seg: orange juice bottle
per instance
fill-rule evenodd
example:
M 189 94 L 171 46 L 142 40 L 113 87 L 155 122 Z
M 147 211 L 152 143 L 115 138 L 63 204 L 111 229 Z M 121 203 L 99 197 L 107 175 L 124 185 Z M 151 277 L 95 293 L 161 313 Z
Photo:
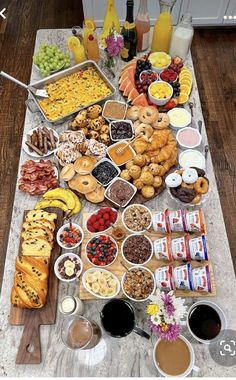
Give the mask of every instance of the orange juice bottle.
M 87 37 L 87 43 L 86 41 L 87 47 L 87 56 L 89 60 L 94 60 L 92 61 L 98 62 L 100 57 L 100 55 L 98 43 L 97 37 L 95 33 L 94 32 L 90 32 Z
M 171 38 L 172 36 L 172 19 L 171 12 L 172 8 L 176 1 L 177 0 L 159 0 L 160 6 L 160 13 L 159 17 L 156 22 L 154 27 L 153 34 L 151 50 L 152 52 L 156 52 L 159 51 L 168 53 L 169 51 Z

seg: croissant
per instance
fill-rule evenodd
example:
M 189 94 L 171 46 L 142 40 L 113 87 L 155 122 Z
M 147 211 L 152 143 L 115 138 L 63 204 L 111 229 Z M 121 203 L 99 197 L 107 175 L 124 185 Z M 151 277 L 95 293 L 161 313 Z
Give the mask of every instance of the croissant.
M 17 257 L 16 264 L 16 271 L 14 277 L 14 284 L 12 288 L 11 297 L 11 301 L 13 305 L 22 308 L 40 308 L 44 306 L 46 302 L 47 293 L 48 289 L 48 259 L 41 258 L 25 257 Z
M 136 152 L 138 154 L 142 154 L 146 151 L 148 144 L 148 143 L 145 139 L 141 138 L 137 139 L 132 145 L 132 146 Z

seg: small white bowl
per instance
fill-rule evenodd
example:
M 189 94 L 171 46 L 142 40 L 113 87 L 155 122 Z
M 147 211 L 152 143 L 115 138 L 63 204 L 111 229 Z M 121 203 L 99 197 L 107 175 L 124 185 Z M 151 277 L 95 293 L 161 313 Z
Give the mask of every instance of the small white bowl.
M 120 287 L 120 282 L 116 276 L 111 272 L 105 269 L 95 268 L 97 269 L 91 268 L 90 268 L 83 273 L 82 280 L 83 285 L 86 290 L 87 291 L 92 295 L 97 298 L 102 299 L 111 299 L 116 297 L 120 292 L 121 286 Z M 109 273 L 112 277 L 117 283 L 117 290 L 115 294 L 111 296 L 102 296 L 98 294 L 93 292 L 92 290 L 87 287 L 86 282 L 86 278 L 88 273 L 92 273 L 96 271 L 99 271 L 105 273 Z
M 178 131 L 183 128 L 188 127 L 191 123 L 191 115 L 188 111 L 181 107 L 176 107 L 167 112 L 168 117 L 169 115 L 170 123 L 170 127 L 175 130 Z M 180 124 L 176 124 L 176 119 L 178 119 L 179 120 L 182 116 L 184 119 L 184 121 Z M 178 116 L 175 116 L 176 115 Z
M 137 192 L 137 188 L 134 185 L 120 177 L 119 178 L 115 178 L 110 184 L 105 191 L 104 196 L 105 194 L 105 199 L 106 197 L 109 201 L 118 206 L 124 208 L 128 205 L 133 198 Z M 119 180 L 128 184 L 133 188 L 134 192 L 131 198 L 122 206 L 116 202 L 111 199 L 108 195 L 110 188 L 115 181 L 116 181 Z
M 186 150 L 180 153 L 179 158 L 179 164 L 182 168 L 195 167 L 205 170 L 206 166 L 206 162 L 205 158 L 203 154 L 197 150 L 189 149 Z
M 106 234 L 102 232 L 98 235 L 96 235 L 91 238 L 87 243 L 85 247 L 85 255 L 88 262 L 93 266 L 97 268 L 106 268 L 113 264 L 117 258 L 118 254 L 118 246 L 116 242 L 111 236 Z M 109 237 L 112 241 L 113 242 L 115 243 L 116 249 L 116 254 L 113 261 L 109 264 L 101 266 L 96 265 L 92 263 L 89 259 L 87 255 L 87 247 L 91 240 L 95 238 L 99 238 L 100 236 L 104 236 L 104 235 Z
M 152 292 L 144 299 L 140 300 L 135 299 L 129 296 L 124 290 L 124 283 L 125 277 L 127 272 L 124 273 L 121 280 L 121 287 L 123 292 L 126 297 L 132 301 L 137 302 L 143 302 L 147 301 L 150 296 L 154 294 L 156 287 L 155 278 L 153 273 L 147 268 L 143 266 L 139 265 L 140 266 L 133 266 L 127 271 L 130 271 L 136 269 L 142 269 L 149 272 L 151 275 L 153 279 L 153 284 L 154 284 Z
M 157 72 L 151 69 L 147 70 L 144 70 L 140 73 L 139 78 L 140 83 L 142 83 L 141 77 L 143 73 L 153 72 L 157 75 L 156 82 L 159 78 L 159 76 Z
M 72 227 L 76 227 L 75 228 L 80 230 L 81 234 L 81 238 L 80 242 L 79 242 L 72 247 L 66 247 L 60 240 L 60 236 L 66 227 L 69 227 L 69 223 L 67 223 L 60 227 L 60 229 L 58 231 L 56 236 L 57 242 L 62 248 L 66 250 L 70 250 L 75 249 L 80 246 L 84 238 L 84 235 L 83 230 L 78 224 L 74 223 L 72 223 Z
M 111 226 L 102 231 L 96 232 L 92 232 L 88 230 L 87 224 L 88 220 L 91 216 L 96 215 L 101 208 L 108 208 L 106 207 L 101 207 L 100 209 L 90 214 L 86 220 L 85 223 L 84 227 L 89 234 L 100 234 L 104 233 L 108 231 L 113 227 Z M 114 221 L 113 226 L 115 226 L 119 218 L 119 215 L 117 210 L 111 207 L 110 207 L 113 211 L 117 212 L 117 218 L 115 222 Z
M 76 280 L 80 275 L 83 269 L 83 263 L 79 256 L 77 254 L 70 252 L 68 253 L 66 253 L 59 256 L 55 262 L 54 267 L 54 272 L 56 276 L 60 281 L 67 282 L 72 282 Z M 80 265 L 80 269 L 77 273 L 76 276 L 71 279 L 67 279 L 63 278 L 59 272 L 58 267 L 59 263 L 66 257 L 74 258 L 78 261 Z
M 172 98 L 173 92 L 173 87 L 167 82 L 159 80 L 160 81 L 156 81 L 151 84 L 148 89 L 148 95 L 151 102 L 159 106 L 162 106 L 166 104 Z M 161 99 L 158 99 L 151 94 L 150 90 L 153 85 L 157 85 L 162 83 L 164 83 L 170 88 L 171 92 L 171 95 L 169 97 Z
M 131 204 L 133 205 L 129 205 L 124 211 L 123 209 L 122 216 L 122 222 L 125 227 L 130 233 L 134 234 L 138 234 L 146 232 L 151 227 L 152 223 L 152 214 L 149 209 L 145 206 L 141 204 Z M 130 209 L 132 207 L 136 207 L 140 207 L 146 210 L 150 215 L 151 219 L 150 223 L 146 229 L 138 231 L 131 230 L 126 224 L 124 218 L 125 218 L 125 214 L 129 208 Z
M 109 118 L 105 116 L 104 115 L 104 111 L 106 107 L 106 105 L 112 102 L 120 103 L 121 104 L 125 105 L 125 109 L 124 116 L 122 120 L 124 120 L 126 115 L 128 104 L 127 104 L 124 102 L 113 99 L 114 100 L 107 100 L 104 105 L 103 107 L 102 116 L 103 117 L 107 120 L 109 121 L 112 120 L 121 120 L 119 119 L 113 118 Z
M 136 264 L 132 262 L 127 259 L 124 253 L 124 246 L 126 241 L 130 238 L 134 236 L 140 236 L 140 234 L 139 233 L 135 233 L 126 237 L 122 243 L 121 248 L 121 253 L 124 260 L 129 264 L 136 267 L 141 265 L 144 266 L 150 261 L 153 255 L 153 244 L 151 240 L 148 236 L 144 235 L 141 236 L 143 236 L 149 241 L 151 248 L 150 256 L 149 257 L 146 261 L 141 264 Z
M 158 68 L 152 65 L 152 70 L 158 73 L 158 74 L 165 69 L 166 69 L 170 66 L 171 60 L 171 56 L 165 53 L 166 56 L 168 57 L 169 61 L 167 65 L 162 67 Z M 149 61 L 152 57 L 150 56 L 155 55 L 156 55 L 156 56 L 160 54 L 164 55 L 162 54 L 165 52 L 153 52 L 155 53 L 151 53 L 149 56 Z
M 121 171 L 119 167 L 110 159 L 106 158 L 102 158 L 104 159 L 99 160 L 96 164 L 91 173 L 93 176 L 92 172 L 93 174 L 94 169 L 102 163 L 104 162 L 108 162 L 113 166 L 114 166 L 117 171 L 117 175 L 110 180 L 110 181 L 105 184 L 101 183 L 94 175 L 94 178 L 96 178 L 97 182 L 103 186 L 103 187 L 107 187 L 112 181 L 114 179 L 120 175 Z
M 177 132 L 176 139 L 180 148 L 183 150 L 190 149 L 195 149 L 199 147 L 201 145 L 202 141 L 202 137 L 198 130 L 194 128 L 190 127 L 184 127 L 186 128 L 182 128 Z M 199 140 L 197 144 L 193 145 L 188 145 L 181 143 L 181 134 L 188 131 L 190 132 L 188 133 L 193 133 L 197 135 Z
M 125 139 L 116 139 L 112 138 L 111 127 L 113 123 L 113 125 L 116 124 L 118 122 L 124 122 L 130 125 L 132 130 L 132 137 L 130 138 L 126 138 L 125 141 L 129 141 L 133 139 L 135 136 L 134 128 L 133 125 L 132 121 L 125 119 L 123 120 L 114 120 L 109 123 L 109 133 L 110 137 L 113 142 L 119 142 Z

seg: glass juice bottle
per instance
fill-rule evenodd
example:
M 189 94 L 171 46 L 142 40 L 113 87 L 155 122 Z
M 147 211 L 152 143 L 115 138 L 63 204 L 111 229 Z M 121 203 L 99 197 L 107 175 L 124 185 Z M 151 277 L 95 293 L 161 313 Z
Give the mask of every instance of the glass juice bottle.
M 184 60 L 185 60 L 189 52 L 193 37 L 194 33 L 194 30 L 192 26 L 192 18 L 190 14 L 187 14 L 183 15 L 180 22 L 177 26 L 173 33 L 171 41 L 170 50 L 170 55 L 174 57 L 174 56 L 178 56 Z
M 160 8 L 160 13 L 159 17 L 156 22 L 154 27 L 153 34 L 151 50 L 153 52 L 164 52 L 168 53 L 169 51 L 170 44 L 172 33 L 172 19 L 171 12 L 176 0 L 159 0 Z
M 149 46 L 150 28 L 150 20 L 148 12 L 147 4 L 147 0 L 140 0 L 140 3 L 138 13 L 136 17 L 135 23 L 136 25 L 138 40 L 137 47 L 137 51 L 139 52 L 147 50 Z
M 105 38 L 109 35 L 112 29 L 113 29 L 118 33 L 120 33 L 120 24 L 118 16 L 116 10 L 114 0 L 107 0 L 107 4 L 106 13 L 104 19 L 104 23 L 103 28 L 102 37 Z
M 137 31 L 133 16 L 134 1 L 132 0 L 127 0 L 127 12 L 126 19 L 123 26 L 121 33 L 123 37 L 124 41 L 124 46 L 121 51 L 121 59 L 127 62 L 133 59 L 133 58 L 136 54 L 137 46 Z

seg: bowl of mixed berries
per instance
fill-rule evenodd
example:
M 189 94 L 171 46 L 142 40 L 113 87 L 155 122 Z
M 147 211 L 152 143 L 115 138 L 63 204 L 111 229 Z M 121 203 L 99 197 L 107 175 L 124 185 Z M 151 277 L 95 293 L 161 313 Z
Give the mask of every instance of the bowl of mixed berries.
M 113 238 L 108 235 L 104 234 L 100 234 L 102 235 L 97 235 L 91 238 L 86 245 L 86 248 L 85 248 L 87 260 L 93 265 L 97 267 L 107 267 L 111 265 L 115 260 L 117 258 L 118 252 L 118 248 L 117 244 Z
M 118 217 L 118 213 L 116 209 L 109 207 L 102 207 L 97 211 L 90 215 L 87 220 L 85 225 L 88 232 L 93 233 L 105 232 L 109 230 L 117 221 Z

